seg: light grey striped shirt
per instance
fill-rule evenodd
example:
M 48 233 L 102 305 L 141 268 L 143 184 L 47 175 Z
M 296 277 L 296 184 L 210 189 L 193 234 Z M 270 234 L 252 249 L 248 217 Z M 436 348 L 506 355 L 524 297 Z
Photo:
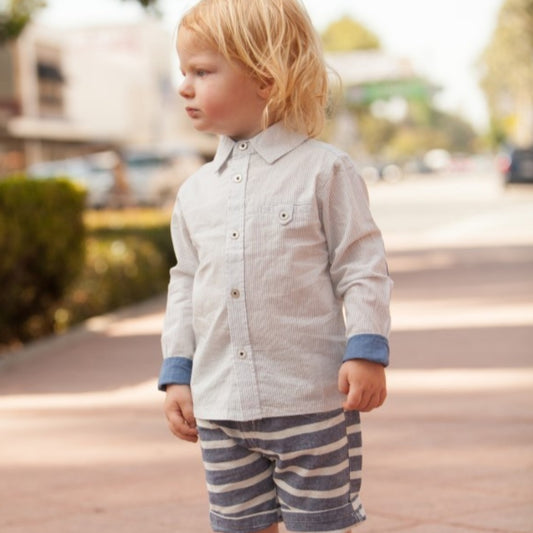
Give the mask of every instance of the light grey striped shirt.
M 278 123 L 248 141 L 235 141 L 222 136 L 215 158 L 190 177 L 180 188 L 172 218 L 171 231 L 178 264 L 171 269 L 167 306 L 162 338 L 163 362 L 158 386 L 163 390 L 170 383 L 191 383 L 195 417 L 213 420 L 249 420 L 267 417 L 321 412 L 338 408 L 342 400 L 337 388 L 337 374 L 343 359 L 361 358 L 388 364 L 389 304 L 392 283 L 389 279 L 381 235 L 370 214 L 366 188 L 349 157 L 334 147 L 286 130 Z

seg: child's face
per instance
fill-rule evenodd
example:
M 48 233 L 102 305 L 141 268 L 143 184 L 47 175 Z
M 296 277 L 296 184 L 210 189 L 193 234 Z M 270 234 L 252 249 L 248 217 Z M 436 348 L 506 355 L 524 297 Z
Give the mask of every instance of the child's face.
M 236 139 L 250 138 L 261 131 L 261 121 L 268 91 L 248 75 L 244 68 L 237 64 L 228 62 L 222 54 L 201 44 L 187 28 L 180 28 L 178 36 L 178 52 L 181 69 L 184 79 L 179 90 L 180 94 L 185 100 L 186 111 L 196 129 L 200 131 L 226 135 Z

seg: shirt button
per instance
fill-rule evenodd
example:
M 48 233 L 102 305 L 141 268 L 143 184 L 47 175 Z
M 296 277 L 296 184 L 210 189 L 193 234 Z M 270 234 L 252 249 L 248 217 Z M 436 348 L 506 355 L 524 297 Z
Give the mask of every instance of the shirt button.
M 246 359 L 247 355 L 245 351 L 243 350 L 239 350 L 237 354 L 240 359 Z
M 231 292 L 231 296 L 236 299 L 240 297 L 240 291 L 237 289 L 232 289 Z
M 243 151 L 247 149 L 248 145 L 248 143 L 246 142 L 241 142 L 238 146 L 239 150 Z
M 289 217 L 289 215 L 287 211 L 282 211 L 279 213 L 279 217 L 281 221 L 287 221 Z
M 235 175 L 233 179 L 233 181 L 237 183 L 241 183 L 242 181 L 242 176 L 240 175 Z
M 238 239 L 240 235 L 238 231 L 233 231 L 231 234 L 231 238 L 236 240 L 237 239 Z

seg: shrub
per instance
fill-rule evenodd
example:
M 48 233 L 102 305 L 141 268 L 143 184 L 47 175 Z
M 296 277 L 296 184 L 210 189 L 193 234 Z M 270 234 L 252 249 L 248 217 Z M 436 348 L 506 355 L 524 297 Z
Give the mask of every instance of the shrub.
M 83 221 L 85 192 L 67 180 L 53 179 L 40 181 L 26 180 L 22 176 L 0 180 L 0 285 L 2 289 L 2 304 L 0 308 L 0 344 L 6 344 L 16 340 L 23 341 L 52 332 L 54 328 L 54 311 L 72 282 L 79 274 L 83 266 L 85 233 Z
M 149 239 L 143 239 L 133 235 L 123 235 L 115 238 L 88 238 L 86 244 L 86 260 L 82 273 L 68 292 L 55 314 L 57 330 L 65 329 L 69 326 L 90 317 L 117 309 L 117 308 L 143 300 L 163 292 L 168 285 L 169 267 L 164 256 Z
M 124 210 L 86 211 L 84 218 L 88 234 L 86 245 L 86 260 L 83 270 L 77 280 L 72 285 L 55 314 L 57 331 L 61 331 L 87 318 L 115 310 L 120 307 L 138 302 L 162 293 L 166 290 L 169 279 L 169 268 L 176 263 L 170 236 L 169 222 L 170 213 L 162 210 L 133 208 Z

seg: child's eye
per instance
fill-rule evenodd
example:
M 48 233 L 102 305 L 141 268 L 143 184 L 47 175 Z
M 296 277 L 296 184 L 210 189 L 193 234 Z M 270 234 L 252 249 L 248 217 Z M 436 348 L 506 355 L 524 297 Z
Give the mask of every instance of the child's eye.
M 209 73 L 205 70 L 203 69 L 199 69 L 196 71 L 196 75 L 199 77 L 204 77 Z

